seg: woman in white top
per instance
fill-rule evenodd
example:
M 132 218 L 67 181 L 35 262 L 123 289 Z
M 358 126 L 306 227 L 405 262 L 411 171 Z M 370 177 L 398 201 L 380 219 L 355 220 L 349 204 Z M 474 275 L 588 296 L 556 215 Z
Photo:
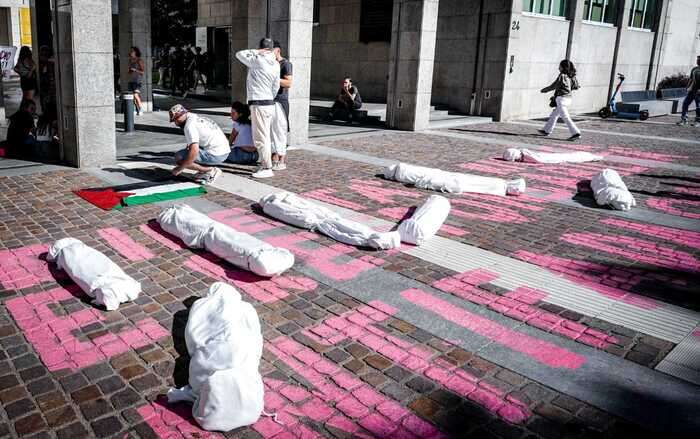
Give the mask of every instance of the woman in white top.
M 250 110 L 248 106 L 238 101 L 234 101 L 231 107 L 231 118 L 233 122 L 233 127 L 230 136 L 231 152 L 228 157 L 227 162 L 238 164 L 248 164 L 252 165 L 258 163 L 258 154 L 253 141 L 252 136 L 250 116 Z

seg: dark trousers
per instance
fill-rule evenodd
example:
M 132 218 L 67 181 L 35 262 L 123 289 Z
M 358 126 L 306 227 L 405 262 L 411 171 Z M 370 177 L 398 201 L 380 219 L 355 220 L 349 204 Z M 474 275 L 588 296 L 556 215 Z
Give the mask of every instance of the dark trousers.
M 690 104 L 695 101 L 696 108 L 696 121 L 700 121 L 700 94 L 696 91 L 691 90 L 686 97 L 683 102 L 682 107 L 681 120 L 687 120 Z

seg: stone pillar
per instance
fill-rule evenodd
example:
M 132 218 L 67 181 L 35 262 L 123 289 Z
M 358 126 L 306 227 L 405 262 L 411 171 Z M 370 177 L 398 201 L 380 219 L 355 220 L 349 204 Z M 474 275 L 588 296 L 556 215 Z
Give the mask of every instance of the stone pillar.
M 616 79 L 618 59 L 621 42 L 625 34 L 629 32 L 628 26 L 632 4 L 635 0 L 621 0 L 618 5 L 620 9 L 618 10 L 617 33 L 612 64 L 607 98 L 606 102 L 611 99 L 615 85 Z
M 394 0 L 387 103 L 387 123 L 389 127 L 407 130 L 420 130 L 427 129 L 429 125 L 430 109 L 439 0 Z
M 246 84 L 247 68 L 235 58 L 235 53 L 240 50 L 253 48 L 257 48 L 261 38 L 265 36 L 266 24 L 266 2 L 259 0 L 231 0 L 232 19 L 231 32 L 231 94 L 232 100 L 247 101 L 246 90 Z
M 57 1 L 55 15 L 55 32 L 57 67 L 57 91 L 62 159 L 68 164 L 79 167 L 92 167 L 113 163 L 116 158 L 115 123 L 112 48 L 112 19 L 110 2 L 89 0 Z
M 655 32 L 649 66 L 646 85 L 647 90 L 652 90 L 656 88 L 659 68 L 662 63 L 664 38 L 670 31 L 669 0 L 662 0 L 658 6 L 659 10 L 655 24 L 654 31 Z M 668 23 L 669 28 L 666 27 Z
M 568 4 L 570 4 L 570 8 L 568 12 L 569 26 L 568 40 L 567 41 L 566 58 L 571 59 L 572 50 L 575 42 L 575 37 L 578 33 L 583 21 L 583 13 L 585 4 L 584 0 L 574 0 Z
M 282 48 L 282 54 L 293 63 L 293 84 L 289 91 L 290 111 L 289 121 L 290 127 L 289 144 L 294 145 L 306 143 L 308 138 L 312 46 L 313 20 L 313 0 L 271 0 L 271 36 L 276 40 L 280 41 Z
M 123 91 L 128 91 L 129 74 L 128 69 L 128 54 L 130 47 L 134 46 L 140 49 L 145 68 L 141 93 L 142 106 L 143 111 L 151 111 L 153 107 L 152 74 L 152 68 L 153 64 L 151 42 L 151 0 L 119 0 L 119 45 L 120 67 L 120 86 Z

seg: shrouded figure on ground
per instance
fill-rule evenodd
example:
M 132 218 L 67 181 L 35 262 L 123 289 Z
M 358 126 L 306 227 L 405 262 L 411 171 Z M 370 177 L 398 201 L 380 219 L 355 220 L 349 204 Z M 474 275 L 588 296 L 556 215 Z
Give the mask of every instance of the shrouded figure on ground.
M 682 104 L 681 120 L 676 124 L 680 126 L 688 125 L 688 115 L 690 104 L 695 101 L 696 111 L 695 121 L 691 125 L 696 126 L 700 126 L 700 55 L 697 55 L 696 66 L 690 71 L 690 80 L 687 89 L 688 93 Z
M 276 104 L 274 100 L 279 90 L 280 84 L 280 66 L 273 51 L 273 41 L 268 38 L 262 38 L 258 49 L 243 50 L 236 53 L 236 58 L 248 68 L 246 87 L 247 91 L 248 103 L 251 113 L 252 137 L 259 156 L 260 167 L 251 175 L 255 178 L 266 178 L 273 177 L 271 150 L 271 136 L 272 124 L 274 120 Z
M 211 184 L 221 175 L 223 171 L 213 166 L 224 162 L 228 157 L 230 152 L 229 142 L 222 130 L 215 122 L 208 118 L 191 113 L 182 105 L 176 104 L 169 111 L 170 121 L 183 129 L 186 140 L 186 148 L 175 153 L 175 159 L 177 166 L 172 170 L 172 174 L 178 176 L 183 170 L 188 169 L 196 171 L 194 180 L 204 184 Z
M 281 55 L 281 44 L 275 40 L 273 50 L 276 58 L 280 65 L 280 87 L 275 99 L 275 116 L 272 127 L 272 138 L 271 142 L 272 152 L 272 167 L 273 171 L 280 171 L 286 169 L 286 156 L 289 128 L 289 90 L 292 86 L 293 64 Z
M 232 103 L 230 115 L 233 123 L 232 130 L 229 139 L 231 146 L 231 151 L 226 161 L 237 164 L 250 165 L 258 163 L 258 154 L 253 142 L 250 117 L 250 111 L 248 106 L 238 101 Z
M 568 60 L 562 60 L 559 65 L 559 74 L 556 80 L 550 85 L 541 90 L 542 93 L 554 91 L 553 103 L 555 104 L 551 114 L 543 129 L 539 130 L 540 134 L 547 136 L 552 132 L 557 122 L 560 117 L 564 120 L 570 132 L 570 136 L 568 140 L 578 140 L 581 136 L 580 131 L 571 118 L 568 109 L 572 102 L 572 91 L 579 88 L 578 81 L 576 78 L 576 70 L 572 62 Z
M 350 77 L 345 77 L 342 82 L 341 89 L 339 94 L 334 103 L 328 116 L 328 120 L 333 120 L 338 117 L 342 117 L 346 119 L 348 123 L 352 123 L 353 115 L 353 111 L 358 110 L 362 107 L 362 100 L 358 88 L 354 86 Z

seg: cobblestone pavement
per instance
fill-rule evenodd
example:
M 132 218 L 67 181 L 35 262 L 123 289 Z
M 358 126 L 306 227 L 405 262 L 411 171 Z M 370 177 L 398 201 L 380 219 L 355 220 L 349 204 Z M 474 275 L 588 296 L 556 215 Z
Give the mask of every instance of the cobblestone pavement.
M 188 249 L 152 222 L 163 206 L 143 205 L 105 213 L 71 194 L 72 189 L 107 185 L 94 173 L 66 170 L 0 179 L 0 437 L 373 437 L 464 437 L 525 438 L 644 437 L 654 432 L 689 438 L 697 434 L 700 389 L 698 356 L 700 269 L 700 169 L 695 146 L 633 137 L 609 138 L 595 134 L 576 148 L 646 161 L 635 164 L 610 160 L 593 164 L 545 166 L 505 163 L 497 159 L 505 146 L 438 134 L 391 133 L 322 142 L 324 147 L 364 154 L 365 163 L 302 149 L 290 152 L 290 168 L 263 183 L 395 224 L 431 193 L 379 178 L 381 168 L 371 158 L 395 159 L 450 170 L 498 177 L 525 176 L 531 192 L 519 198 L 447 194 L 453 209 L 439 236 L 448 245 L 485 252 L 495 263 L 463 260 L 478 268 L 456 271 L 446 267 L 463 256 L 453 252 L 432 258 L 411 249 L 372 251 L 343 245 L 320 235 L 284 225 L 261 214 L 245 193 L 260 183 L 247 180 L 245 167 L 229 168 L 218 187 L 189 203 L 204 207 L 212 218 L 294 252 L 297 260 L 293 270 L 267 281 L 238 269 L 202 251 Z M 252 426 L 223 434 L 200 431 L 185 405 L 168 405 L 163 396 L 170 386 L 187 384 L 189 361 L 183 336 L 189 307 L 217 279 L 233 284 L 255 307 L 261 319 L 265 344 L 260 370 L 265 379 L 267 412 L 277 412 L 279 423 L 265 416 Z M 65 275 L 44 261 L 48 244 L 70 235 L 103 252 L 144 286 L 138 300 L 110 312 L 94 307 Z M 639 216 L 625 216 L 592 206 L 584 181 L 604 167 L 617 168 L 637 198 Z M 464 127 L 472 135 L 536 143 L 522 134 L 532 128 L 514 123 Z M 588 312 L 586 298 L 595 297 L 654 322 L 635 323 L 635 317 Z M 672 131 L 623 123 L 594 129 L 670 137 Z M 525 276 L 523 286 L 509 287 L 509 265 L 559 283 L 552 286 Z M 671 327 L 670 315 L 688 324 L 679 333 L 654 329 L 656 319 Z M 560 290 L 580 291 L 570 302 L 555 299 Z M 686 165 L 683 171 L 668 167 L 674 164 Z

